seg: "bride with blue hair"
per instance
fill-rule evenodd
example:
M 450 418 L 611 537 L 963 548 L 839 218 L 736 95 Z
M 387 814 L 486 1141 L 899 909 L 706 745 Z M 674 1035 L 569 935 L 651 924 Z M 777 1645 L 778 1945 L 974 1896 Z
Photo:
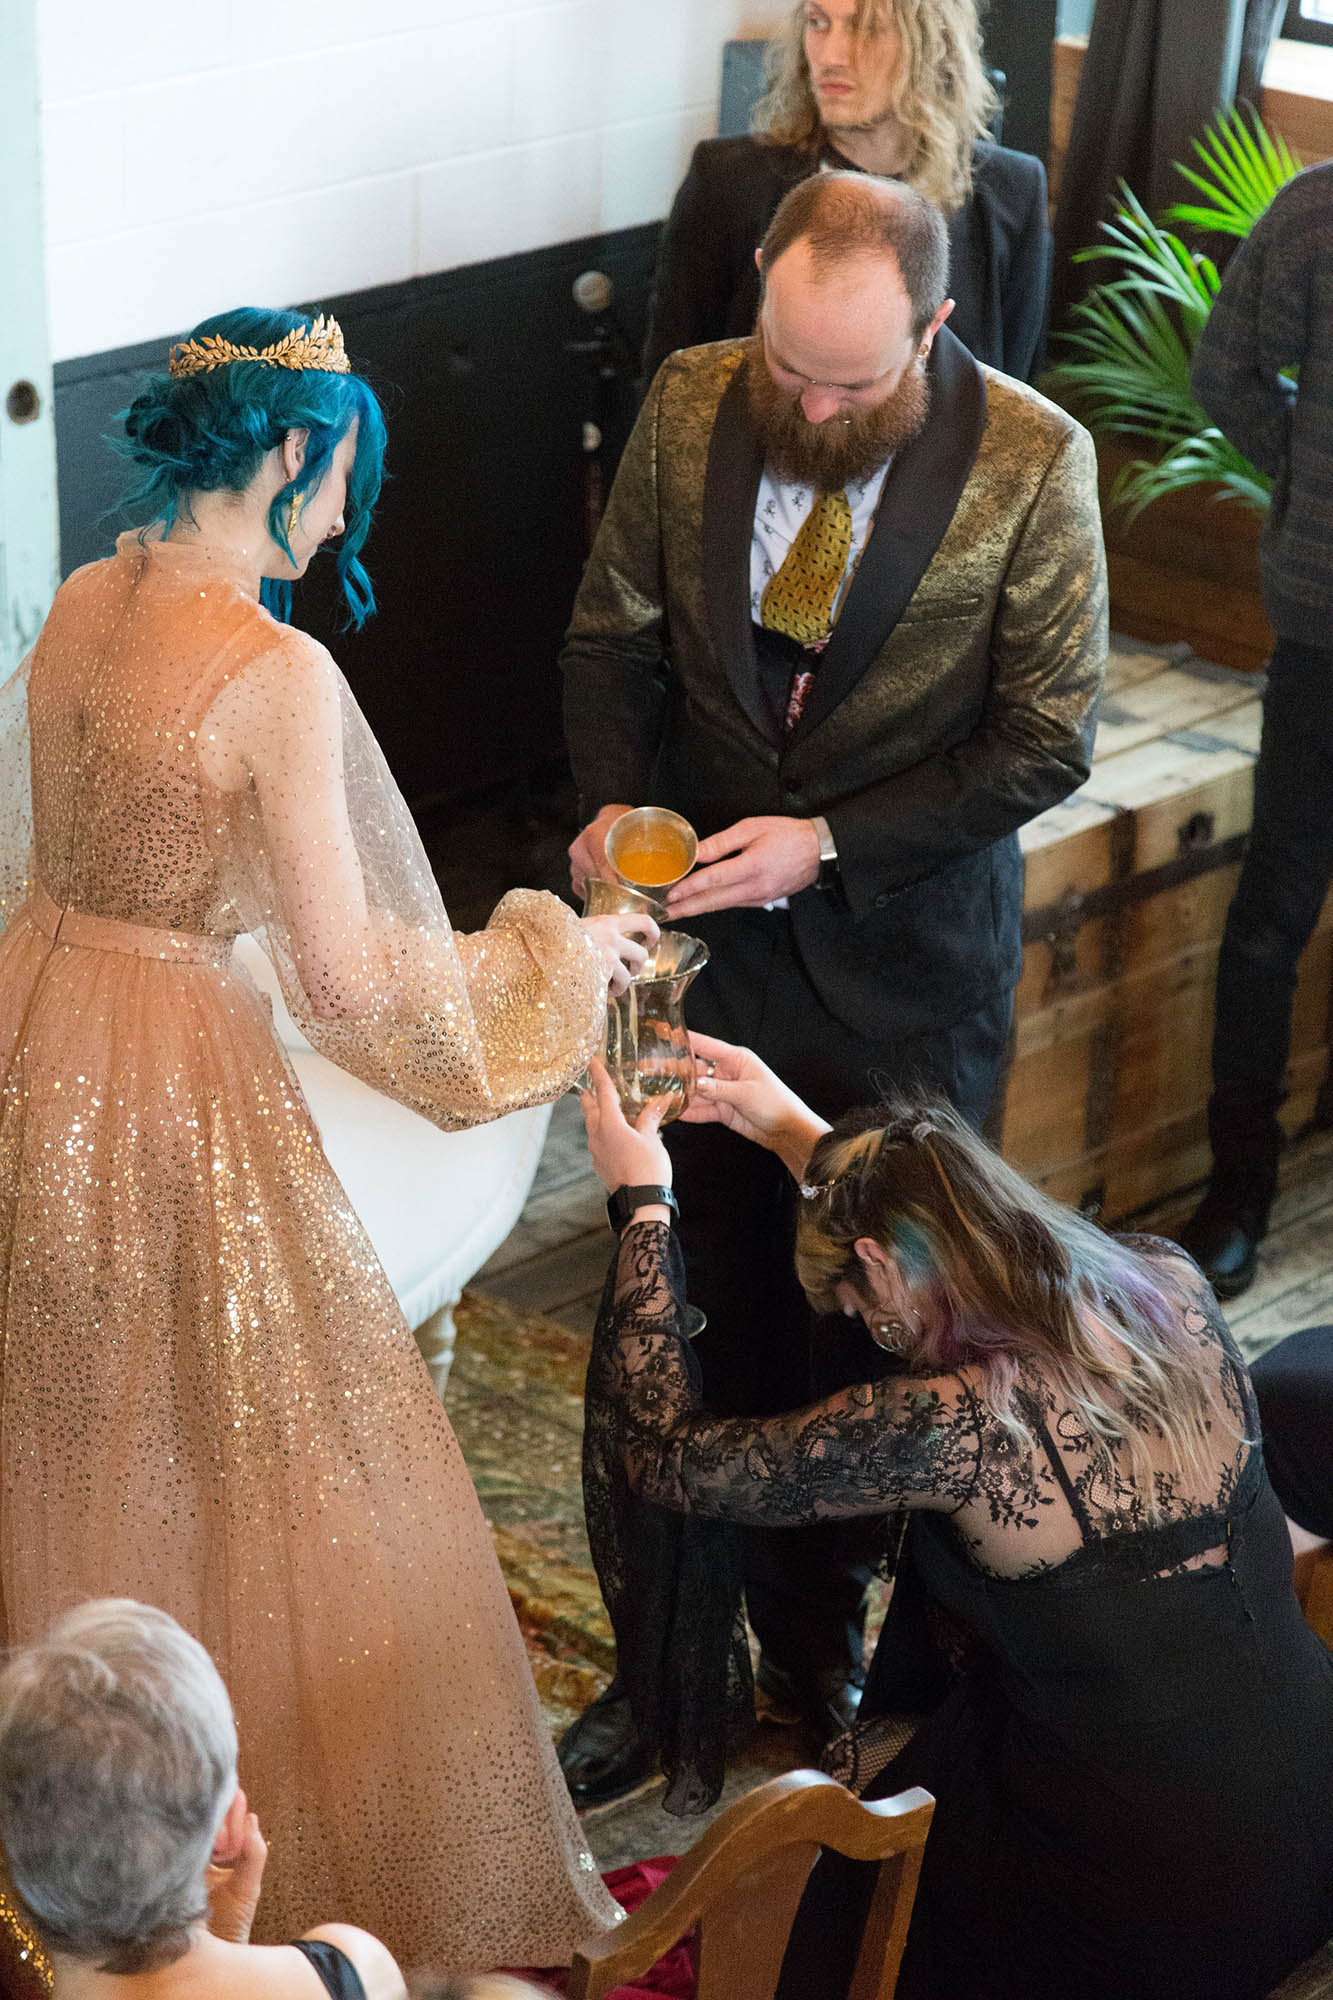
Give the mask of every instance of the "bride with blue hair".
M 0 1552 L 4 1644 L 34 1641 L 74 1602 L 113 1594 L 159 1605 L 205 1645 L 231 1689 L 244 1747 L 242 1777 L 271 1846 L 261 1934 L 285 1940 L 331 1909 L 387 1940 L 400 1961 L 465 1971 L 505 1963 L 554 1964 L 615 1915 L 573 1818 L 477 1498 L 387 1279 L 327 1159 L 260 994 L 231 961 L 231 939 L 251 931 L 272 957 L 290 1012 L 322 1053 L 448 1130 L 555 1097 L 581 1073 L 602 1031 L 606 995 L 643 962 L 642 924 L 579 920 L 553 896 L 511 891 L 480 934 L 454 934 L 405 805 L 331 655 L 284 619 L 292 585 L 328 538 L 354 624 L 375 609 L 361 555 L 382 475 L 384 421 L 333 320 L 247 309 L 201 324 L 123 417 L 141 529 L 64 583 L 28 662 L 0 694 L 0 909 L 0 1310 L 3 1356 Z

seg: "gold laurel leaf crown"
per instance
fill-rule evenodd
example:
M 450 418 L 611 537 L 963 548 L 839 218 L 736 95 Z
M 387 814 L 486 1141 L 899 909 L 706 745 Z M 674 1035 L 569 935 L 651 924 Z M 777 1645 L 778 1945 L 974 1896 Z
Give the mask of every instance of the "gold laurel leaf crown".
M 171 378 L 181 379 L 241 361 L 294 370 L 311 370 L 343 374 L 351 371 L 342 332 L 335 318 L 320 315 L 307 327 L 293 329 L 280 340 L 261 349 L 251 346 L 237 345 L 215 334 L 173 345 L 169 351 L 168 371 Z

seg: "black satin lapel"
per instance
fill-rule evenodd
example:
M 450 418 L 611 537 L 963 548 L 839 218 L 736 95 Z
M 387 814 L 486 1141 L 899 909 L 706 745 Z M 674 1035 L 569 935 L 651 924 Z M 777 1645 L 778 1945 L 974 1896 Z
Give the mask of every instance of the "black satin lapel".
M 896 457 L 884 484 L 874 524 L 792 741 L 810 733 L 854 687 L 898 623 L 947 530 L 976 457 L 986 422 L 986 380 L 977 362 L 945 326 L 936 337 L 931 356 L 932 399 L 929 418 L 922 432 Z
M 715 646 L 738 702 L 764 738 L 775 738 L 775 724 L 760 685 L 750 606 L 750 557 L 755 509 L 763 466 L 762 452 L 751 423 L 742 365 L 736 370 L 719 404 L 708 451 L 702 517 L 704 586 Z

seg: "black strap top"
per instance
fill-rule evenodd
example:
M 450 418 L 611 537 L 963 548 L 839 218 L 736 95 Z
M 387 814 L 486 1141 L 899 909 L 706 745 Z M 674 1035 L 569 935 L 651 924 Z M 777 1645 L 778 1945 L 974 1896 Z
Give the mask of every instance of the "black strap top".
M 1065 1459 L 1044 1417 L 1033 1414 L 1033 1426 L 1083 1537 L 1083 1544 L 1054 1568 L 1029 1579 L 1010 1580 L 1056 1587 L 1081 1584 L 1093 1573 L 1130 1582 L 1178 1568 L 1212 1550 L 1225 1546 L 1229 1561 L 1235 1523 L 1251 1509 L 1262 1484 L 1262 1453 L 1251 1449 L 1241 1469 L 1214 1507 L 1154 1526 L 1107 1533 L 1098 1529 L 1067 1469 Z
M 292 1945 L 307 1958 L 333 2000 L 367 2000 L 364 1985 L 352 1961 L 336 1946 L 324 1940 L 296 1940 Z

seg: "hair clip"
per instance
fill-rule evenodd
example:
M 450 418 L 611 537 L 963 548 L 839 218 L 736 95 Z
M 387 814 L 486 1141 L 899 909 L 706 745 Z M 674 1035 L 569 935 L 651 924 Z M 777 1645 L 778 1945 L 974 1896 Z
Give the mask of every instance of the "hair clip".
M 920 1145 L 939 1135 L 940 1128 L 926 1115 L 916 1114 L 888 1122 L 882 1129 L 882 1142 L 891 1145 Z
M 826 1183 L 817 1184 L 799 1183 L 798 1190 L 801 1197 L 807 1200 L 813 1199 L 828 1192 L 835 1185 L 835 1181 L 830 1181 Z

